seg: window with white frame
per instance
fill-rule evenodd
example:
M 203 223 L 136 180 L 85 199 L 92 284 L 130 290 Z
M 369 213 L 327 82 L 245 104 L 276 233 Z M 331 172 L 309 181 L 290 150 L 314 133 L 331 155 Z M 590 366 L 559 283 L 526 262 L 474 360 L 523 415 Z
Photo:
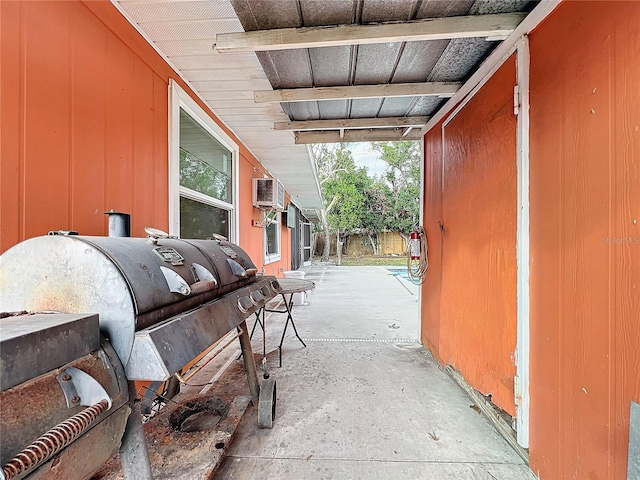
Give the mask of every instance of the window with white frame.
M 185 238 L 207 238 L 215 234 L 220 234 L 237 243 L 236 174 L 236 160 L 238 156 L 238 147 L 189 95 L 172 81 L 171 83 L 172 103 L 170 123 L 170 233 Z
M 272 263 L 281 259 L 281 238 L 280 217 L 280 213 L 276 212 L 271 212 L 266 215 L 266 220 L 264 230 L 265 265 L 266 264 Z

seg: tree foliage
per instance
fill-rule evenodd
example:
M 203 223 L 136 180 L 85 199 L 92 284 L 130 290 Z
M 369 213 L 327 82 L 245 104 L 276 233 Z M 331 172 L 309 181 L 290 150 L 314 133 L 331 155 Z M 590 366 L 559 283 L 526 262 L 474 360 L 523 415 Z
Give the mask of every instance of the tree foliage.
M 381 159 L 388 165 L 383 176 L 390 188 L 388 199 L 388 218 L 387 229 L 406 234 L 419 222 L 420 202 L 420 142 L 414 141 L 401 141 L 399 142 L 381 142 L 373 143 L 372 148 L 381 153 Z
M 212 197 L 226 201 L 230 201 L 231 195 L 231 178 L 229 174 L 224 173 L 213 167 L 210 163 L 183 149 L 180 149 L 180 185 Z
M 341 238 L 362 229 L 370 214 L 367 194 L 373 182 L 363 167 L 356 167 L 351 152 L 346 144 L 339 144 L 331 145 L 323 144 L 314 146 L 314 151 L 325 207 L 321 214 L 321 218 L 325 239 L 325 250 L 323 254 L 323 260 L 328 259 L 329 249 L 329 231 L 337 232 Z
M 388 165 L 383 175 L 377 178 L 370 177 L 364 167 L 357 167 L 347 144 L 315 145 L 313 150 L 316 161 L 325 207 L 320 216 L 325 237 L 325 249 L 323 260 L 328 259 L 329 249 L 329 232 L 338 233 L 341 238 L 354 233 L 364 234 L 368 237 L 373 249 L 377 253 L 378 234 L 385 231 L 409 232 L 417 222 L 419 216 L 420 170 L 419 142 L 403 142 L 382 142 L 373 144 L 373 149 L 381 153 L 381 159 Z

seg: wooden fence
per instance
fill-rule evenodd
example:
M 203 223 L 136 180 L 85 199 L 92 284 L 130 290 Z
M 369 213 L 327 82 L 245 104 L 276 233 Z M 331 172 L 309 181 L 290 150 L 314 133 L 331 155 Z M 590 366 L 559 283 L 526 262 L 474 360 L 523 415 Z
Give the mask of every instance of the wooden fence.
M 379 235 L 378 239 L 379 245 L 379 255 L 404 255 L 406 250 L 406 240 L 397 232 L 386 232 Z M 352 255 L 356 256 L 367 255 L 373 255 L 373 249 L 367 236 L 356 234 L 348 237 L 343 246 L 342 253 L 346 255 Z M 317 234 L 315 244 L 315 256 L 321 256 L 324 248 L 324 236 L 321 234 Z M 336 235 L 331 233 L 330 246 L 330 255 L 336 255 Z

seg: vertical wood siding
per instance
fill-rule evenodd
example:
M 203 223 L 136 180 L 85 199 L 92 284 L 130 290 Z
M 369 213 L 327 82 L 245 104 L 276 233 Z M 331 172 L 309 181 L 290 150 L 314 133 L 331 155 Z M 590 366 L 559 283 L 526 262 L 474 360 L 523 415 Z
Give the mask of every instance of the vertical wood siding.
M 168 83 L 174 78 L 186 92 L 191 90 L 125 19 L 109 1 L 26 2 L 0 2 L 0 121 L 1 162 L 0 167 L 0 253 L 24 239 L 45 234 L 51 230 L 68 229 L 89 235 L 106 235 L 108 221 L 103 212 L 112 209 L 131 213 L 133 236 L 144 236 L 145 225 L 168 229 Z M 251 204 L 251 179 L 256 168 L 265 170 L 242 144 L 238 161 L 239 177 L 240 242 L 260 269 L 263 259 L 262 230 L 251 226 L 251 219 L 260 217 Z M 285 227 L 282 231 L 282 260 L 272 265 L 272 270 L 288 269 L 290 260 L 289 232 Z M 215 115 L 193 94 L 195 101 L 217 122 Z M 222 129 L 238 143 L 238 139 L 222 124 Z
M 107 219 L 103 212 L 112 208 L 132 214 L 132 235 L 144 235 L 143 227 L 149 225 L 167 228 L 167 117 L 167 83 L 80 2 L 2 2 L 2 103 L 9 102 L 10 114 L 3 117 L 2 140 L 7 140 L 11 148 L 2 152 L 2 182 L 18 186 L 3 191 L 0 247 L 2 251 L 21 240 L 46 233 L 50 230 L 67 229 L 90 235 L 106 234 Z M 11 52 L 5 57 L 4 47 Z
M 640 401 L 640 4 L 636 2 L 565 2 L 531 37 L 531 446 L 531 466 L 544 479 L 626 479 L 629 401 Z
M 442 142 L 441 132 L 442 123 L 439 123 L 426 134 L 423 142 L 424 152 L 424 188 L 423 205 L 424 227 L 428 243 L 428 256 L 429 262 L 428 271 L 422 288 L 421 305 L 421 341 L 441 363 L 445 363 L 440 352 L 440 340 L 442 269 L 443 247 L 444 237 L 439 225 L 442 221 Z
M 461 372 L 469 383 L 484 394 L 491 394 L 494 403 L 514 416 L 515 410 L 513 389 L 515 372 L 514 355 L 516 340 L 516 122 L 513 112 L 513 90 L 515 83 L 515 61 L 512 56 L 494 75 L 483 88 L 444 128 L 444 145 L 442 211 L 444 229 L 443 242 L 440 353 L 443 359 Z
M 566 1 L 531 34 L 530 150 L 531 254 L 530 460 L 532 470 L 543 480 L 572 479 L 626 479 L 630 401 L 640 401 L 640 2 L 580 2 Z M 469 194 L 465 204 L 447 206 L 447 191 L 439 198 L 442 145 L 440 128 L 433 128 L 425 137 L 425 226 L 430 237 L 430 269 L 423 287 L 422 340 L 444 364 L 468 356 L 475 362 L 483 358 L 444 314 L 464 306 L 470 283 L 460 280 L 459 290 L 447 286 L 450 240 L 458 227 L 451 217 L 475 208 L 483 224 L 476 227 L 477 244 L 497 241 L 493 231 L 486 231 L 487 219 Z M 480 122 L 484 110 L 474 99 L 467 106 L 468 118 L 458 134 L 469 142 L 481 142 L 487 135 L 511 149 L 511 135 Z M 506 82 L 502 90 L 493 88 L 504 67 L 477 94 L 482 98 L 511 94 Z M 491 280 L 480 264 L 467 274 L 471 284 Z M 438 250 L 437 221 L 442 216 L 445 227 L 443 250 Z M 464 250 L 458 260 L 474 266 L 475 259 Z M 462 369 L 472 385 L 483 390 L 479 381 Z M 497 345 L 508 340 L 500 333 L 493 333 Z M 482 191 L 482 199 L 491 200 L 496 194 Z M 474 314 L 481 310 L 477 306 L 461 313 Z M 497 115 L 483 121 L 489 124 L 499 119 Z M 485 180 L 497 177 L 493 174 L 477 176 Z M 497 298 L 506 291 L 493 289 Z M 508 189 L 501 196 L 512 197 Z

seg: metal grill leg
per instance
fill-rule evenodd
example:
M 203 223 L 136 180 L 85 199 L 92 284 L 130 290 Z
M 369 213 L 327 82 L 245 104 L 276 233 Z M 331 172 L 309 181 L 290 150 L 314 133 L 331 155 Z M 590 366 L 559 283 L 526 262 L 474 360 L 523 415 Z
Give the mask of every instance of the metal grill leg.
M 137 393 L 135 386 L 135 382 L 129 381 L 128 383 L 131 412 L 128 419 L 120 450 L 123 473 L 126 480 L 153 480 L 150 462 L 148 455 L 146 442 L 139 403 L 135 401 Z
M 259 399 L 259 393 L 260 389 L 258 379 L 256 367 L 251 345 L 251 341 L 247 330 L 246 319 L 239 327 L 240 335 L 239 339 L 242 353 L 243 360 L 253 404 L 257 404 Z

